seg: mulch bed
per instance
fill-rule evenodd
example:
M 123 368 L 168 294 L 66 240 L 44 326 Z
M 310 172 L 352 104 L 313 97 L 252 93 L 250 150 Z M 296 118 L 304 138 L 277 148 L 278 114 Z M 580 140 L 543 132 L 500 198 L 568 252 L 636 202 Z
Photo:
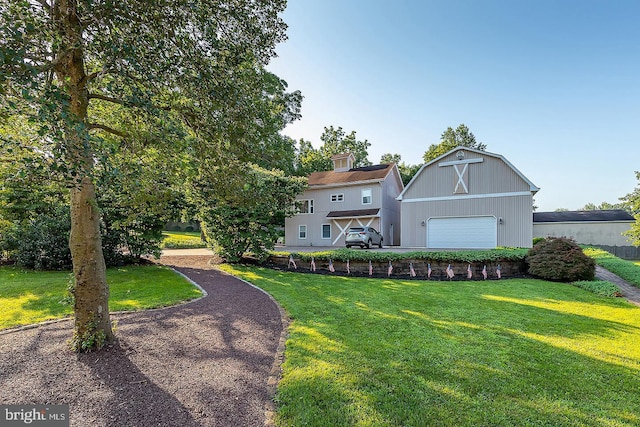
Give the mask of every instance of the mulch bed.
M 69 404 L 71 426 L 262 426 L 270 422 L 275 381 L 279 369 L 285 324 L 282 312 L 269 296 L 243 282 L 211 268 L 208 257 L 162 257 L 161 262 L 172 266 L 196 282 L 208 292 L 207 297 L 191 303 L 165 309 L 111 315 L 117 322 L 117 343 L 99 352 L 78 354 L 69 351 L 67 343 L 73 331 L 72 321 L 66 320 L 33 328 L 0 334 L 0 404 Z

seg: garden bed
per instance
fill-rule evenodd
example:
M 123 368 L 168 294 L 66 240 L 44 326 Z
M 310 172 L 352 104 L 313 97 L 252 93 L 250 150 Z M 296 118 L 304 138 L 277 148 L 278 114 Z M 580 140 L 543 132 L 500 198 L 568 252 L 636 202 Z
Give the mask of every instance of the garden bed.
M 413 252 L 401 253 L 356 251 L 344 249 L 311 253 L 293 253 L 283 252 L 271 253 L 266 262 L 266 266 L 277 269 L 309 273 L 358 276 L 410 278 L 438 280 L 485 280 L 484 269 L 486 272 L 486 279 L 522 277 L 527 274 L 527 265 L 525 261 L 526 249 L 504 249 L 473 251 Z M 452 274 L 446 273 L 450 266 Z

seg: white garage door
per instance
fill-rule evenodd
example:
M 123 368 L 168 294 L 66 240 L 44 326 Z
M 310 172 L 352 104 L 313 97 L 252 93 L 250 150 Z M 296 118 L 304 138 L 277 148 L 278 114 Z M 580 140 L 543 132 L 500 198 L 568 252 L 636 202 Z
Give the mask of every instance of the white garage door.
M 468 249 L 495 248 L 497 245 L 497 222 L 495 217 L 491 216 L 477 216 L 473 217 L 457 217 L 431 218 L 428 220 L 427 233 L 427 248 L 439 248 L 452 249 L 463 248 Z

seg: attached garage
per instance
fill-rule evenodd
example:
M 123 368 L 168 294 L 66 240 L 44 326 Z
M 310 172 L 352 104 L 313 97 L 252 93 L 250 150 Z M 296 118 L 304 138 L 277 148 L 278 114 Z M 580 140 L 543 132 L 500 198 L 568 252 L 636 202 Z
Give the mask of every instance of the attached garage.
M 442 249 L 478 249 L 495 248 L 497 245 L 497 219 L 493 216 L 474 216 L 472 217 L 456 217 L 430 218 L 427 222 L 427 248 Z

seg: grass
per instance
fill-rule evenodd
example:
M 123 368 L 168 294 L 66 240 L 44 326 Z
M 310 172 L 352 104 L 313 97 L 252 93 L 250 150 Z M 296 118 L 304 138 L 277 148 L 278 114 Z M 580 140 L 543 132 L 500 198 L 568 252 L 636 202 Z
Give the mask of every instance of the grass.
M 253 267 L 223 266 L 226 270 L 259 286 L 274 296 L 292 318 L 287 342 L 283 374 L 277 393 L 277 425 L 285 426 L 640 426 L 640 309 L 622 300 L 599 297 L 571 285 L 528 279 L 446 282 L 357 278 L 283 272 Z
M 591 247 L 583 248 L 584 253 L 593 258 L 597 264 L 615 274 L 631 284 L 640 288 L 640 268 L 638 268 L 640 263 L 621 259 L 610 253 L 598 248 Z
M 171 249 L 185 249 L 206 248 L 206 243 L 202 241 L 200 232 L 192 232 L 170 231 L 163 231 L 163 235 L 165 237 L 161 245 L 162 248 Z
M 621 295 L 621 291 L 619 287 L 613 283 L 606 281 L 594 280 L 592 281 L 581 281 L 573 282 L 572 284 L 583 289 L 596 294 L 607 297 L 616 297 Z
M 25 271 L 12 267 L 1 267 L 0 272 L 0 329 L 4 329 L 68 316 L 72 314 L 73 308 L 66 299 L 67 293 L 67 285 L 71 277 L 70 272 L 57 272 Z M 130 266 L 107 270 L 107 279 L 110 286 L 110 296 L 109 307 L 111 311 L 132 311 L 167 306 L 198 297 L 202 293 L 185 279 L 168 268 L 160 266 Z

